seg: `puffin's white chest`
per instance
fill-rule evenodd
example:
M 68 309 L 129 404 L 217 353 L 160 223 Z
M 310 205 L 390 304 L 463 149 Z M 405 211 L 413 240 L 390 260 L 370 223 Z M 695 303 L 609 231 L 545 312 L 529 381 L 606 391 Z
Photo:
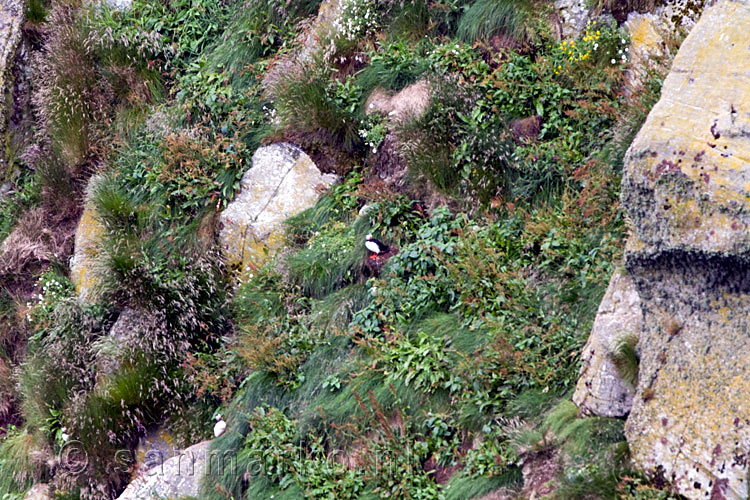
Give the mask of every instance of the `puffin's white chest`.
M 215 437 L 219 437 L 220 436 L 225 432 L 226 428 L 226 422 L 222 420 L 220 420 L 215 424 L 214 429 L 214 433 Z
M 365 244 L 366 248 L 370 251 L 376 254 L 377 254 L 381 253 L 381 249 L 377 243 L 373 241 L 366 241 Z

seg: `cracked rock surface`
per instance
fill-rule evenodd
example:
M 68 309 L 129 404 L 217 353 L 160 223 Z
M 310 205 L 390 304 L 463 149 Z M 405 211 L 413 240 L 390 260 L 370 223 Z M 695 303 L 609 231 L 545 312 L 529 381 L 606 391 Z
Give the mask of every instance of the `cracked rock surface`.
M 621 377 L 611 355 L 621 340 L 629 336 L 639 337 L 642 326 L 642 318 L 640 298 L 632 280 L 626 272 L 616 271 L 599 307 L 589 340 L 583 350 L 581 374 L 573 400 L 582 411 L 587 414 L 609 417 L 624 417 L 630 412 L 635 388 Z
M 323 192 L 337 181 L 338 177 L 332 174 L 322 174 L 306 153 L 294 145 L 286 143 L 278 143 L 257 149 L 252 159 L 252 166 L 243 176 L 239 193 L 221 214 L 219 239 L 228 267 L 243 276 L 251 273 L 265 262 L 269 255 L 282 245 L 284 237 L 283 223 L 285 219 L 313 206 Z

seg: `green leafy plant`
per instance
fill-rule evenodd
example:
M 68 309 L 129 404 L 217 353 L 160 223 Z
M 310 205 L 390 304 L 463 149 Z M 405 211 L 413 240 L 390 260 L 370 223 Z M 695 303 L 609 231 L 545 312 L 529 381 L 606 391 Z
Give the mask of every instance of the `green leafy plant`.
M 72 296 L 74 288 L 72 282 L 66 277 L 61 275 L 53 270 L 48 270 L 40 276 L 37 282 L 37 288 L 40 292 L 36 304 L 27 304 L 29 311 L 27 314 L 27 320 L 35 325 L 36 328 L 41 330 L 49 326 L 52 313 L 59 303 L 65 299 Z
M 411 382 L 417 388 L 429 393 L 438 388 L 449 387 L 452 376 L 448 360 L 450 351 L 444 338 L 435 338 L 423 332 L 418 332 L 415 340 L 404 339 L 387 349 L 384 354 L 384 361 L 387 367 L 386 374 L 390 381 L 401 380 L 407 387 Z

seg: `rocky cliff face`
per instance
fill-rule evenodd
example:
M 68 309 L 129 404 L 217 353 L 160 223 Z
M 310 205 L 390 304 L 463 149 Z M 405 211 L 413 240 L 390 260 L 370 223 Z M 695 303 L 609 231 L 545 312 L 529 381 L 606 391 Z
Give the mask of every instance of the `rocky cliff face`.
M 634 461 L 652 474 L 663 476 L 688 498 L 737 499 L 748 497 L 748 451 L 750 447 L 750 403 L 746 396 L 750 387 L 750 328 L 746 317 L 750 310 L 750 51 L 747 35 L 750 30 L 750 2 L 721 0 L 708 8 L 683 44 L 664 83 L 661 99 L 651 112 L 626 156 L 622 198 L 633 223 L 624 263 L 639 299 L 623 304 L 613 322 L 610 308 L 601 309 L 589 344 L 602 345 L 625 324 L 635 328 L 640 356 L 639 379 L 625 428 Z M 602 347 L 585 362 L 575 401 L 593 413 L 606 414 L 603 409 L 616 407 L 625 413 L 616 375 L 602 388 L 601 370 L 590 370 L 591 365 L 606 366 L 613 353 Z M 592 386 L 600 400 L 591 406 Z M 642 328 L 629 318 L 643 317 Z

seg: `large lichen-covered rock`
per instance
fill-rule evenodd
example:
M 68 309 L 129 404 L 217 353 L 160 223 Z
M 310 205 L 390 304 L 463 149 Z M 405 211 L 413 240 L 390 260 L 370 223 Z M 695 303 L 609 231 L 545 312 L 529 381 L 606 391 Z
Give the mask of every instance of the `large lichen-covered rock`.
M 96 264 L 100 249 L 101 240 L 104 234 L 104 228 L 99 221 L 91 197 L 97 181 L 96 176 L 89 181 L 86 199 L 84 203 L 84 209 L 78 224 L 75 236 L 74 253 L 70 265 L 70 275 L 79 297 L 86 302 L 93 298 L 97 282 Z
M 621 376 L 613 359 L 613 355 L 619 343 L 630 337 L 638 338 L 642 327 L 642 316 L 640 298 L 632 280 L 625 272 L 616 271 L 611 280 L 609 286 L 599 307 L 590 337 L 583 351 L 581 373 L 573 400 L 584 413 L 609 417 L 622 417 L 630 412 L 635 387 Z
M 137 470 L 147 470 L 163 464 L 169 459 L 178 455 L 180 451 L 174 435 L 165 428 L 161 427 L 142 437 L 135 452 L 135 464 Z
M 629 67 L 625 73 L 626 90 L 631 94 L 637 94 L 645 81 L 649 78 L 651 72 L 657 69 L 661 63 L 660 61 L 668 55 L 666 40 L 673 32 L 671 27 L 664 17 L 654 13 L 638 13 L 634 12 L 629 14 L 624 26 L 630 36 L 629 55 Z
M 750 315 L 750 81 L 750 1 L 719 0 L 708 7 L 681 46 L 663 86 L 662 95 L 626 154 L 622 199 L 632 224 L 625 254 L 625 266 L 636 288 L 643 314 L 643 326 L 638 334 L 640 359 L 638 384 L 625 429 L 633 460 L 641 468 L 672 483 L 681 494 L 691 499 L 727 500 L 748 498 L 748 452 L 750 445 L 750 327 L 746 318 Z
M 322 174 L 309 157 L 300 149 L 288 143 L 279 143 L 257 149 L 252 159 L 252 166 L 243 176 L 239 193 L 221 214 L 219 239 L 228 267 L 244 276 L 252 272 L 264 263 L 272 251 L 280 247 L 284 239 L 284 220 L 314 205 L 322 193 L 337 181 L 337 176 L 330 174 Z
M 210 450 L 210 441 L 204 441 L 186 449 L 182 452 L 161 464 L 139 474 L 118 498 L 118 500 L 126 500 L 175 499 L 187 497 L 199 498 L 200 482 L 208 467 L 218 467 L 217 462 L 212 460 Z
M 639 383 L 631 412 L 626 423 L 626 434 L 633 460 L 644 469 L 673 483 L 679 492 L 691 499 L 746 499 L 748 495 L 747 453 L 750 448 L 750 399 L 746 396 L 750 390 L 750 358 L 746 355 L 750 348 L 750 338 L 747 317 L 750 312 L 750 273 L 745 260 L 729 257 L 672 253 L 661 257 L 641 260 L 631 254 L 629 261 L 644 309 L 644 328 L 640 335 L 640 352 Z
M 750 219 L 750 183 L 748 179 L 750 172 L 750 54 L 746 41 L 750 20 L 750 7 L 746 2 L 722 1 L 708 9 L 682 45 L 664 82 L 661 99 L 651 112 L 627 154 L 623 185 L 623 200 L 631 215 L 643 248 L 653 252 L 678 249 L 733 254 L 747 254 L 750 249 L 750 234 L 747 230 Z

